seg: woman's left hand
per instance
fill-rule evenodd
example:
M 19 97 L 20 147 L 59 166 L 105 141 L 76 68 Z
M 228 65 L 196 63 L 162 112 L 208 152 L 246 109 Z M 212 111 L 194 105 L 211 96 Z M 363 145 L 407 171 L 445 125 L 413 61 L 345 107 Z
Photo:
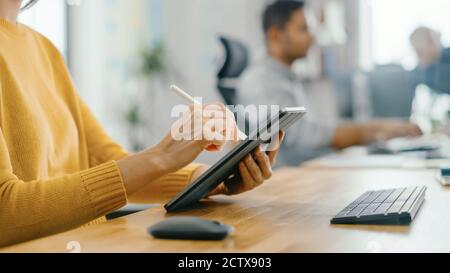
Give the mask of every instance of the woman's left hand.
M 253 151 L 252 155 L 248 155 L 239 165 L 239 174 L 233 175 L 235 176 L 222 183 L 207 196 L 222 195 L 220 194 L 229 195 L 235 195 L 249 191 L 263 184 L 266 180 L 270 179 L 273 173 L 272 168 L 276 161 L 280 146 L 285 136 L 285 132 L 281 131 L 269 151 L 265 152 L 260 146 Z

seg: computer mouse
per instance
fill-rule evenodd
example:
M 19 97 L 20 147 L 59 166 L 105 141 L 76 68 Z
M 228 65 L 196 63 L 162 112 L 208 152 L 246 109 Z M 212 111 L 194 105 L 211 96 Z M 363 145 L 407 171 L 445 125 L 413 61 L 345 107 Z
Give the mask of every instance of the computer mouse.
M 233 227 L 219 222 L 206 220 L 196 217 L 172 217 L 148 228 L 148 233 L 156 238 L 163 239 L 171 239 L 194 240 L 221 240 L 225 238 L 234 231 Z

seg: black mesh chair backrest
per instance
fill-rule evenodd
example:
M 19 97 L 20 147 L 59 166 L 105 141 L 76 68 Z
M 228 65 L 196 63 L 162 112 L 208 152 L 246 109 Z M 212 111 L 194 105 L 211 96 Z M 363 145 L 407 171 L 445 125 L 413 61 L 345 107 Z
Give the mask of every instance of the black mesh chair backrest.
M 232 39 L 224 37 L 220 37 L 220 40 L 225 50 L 225 60 L 223 65 L 219 71 L 217 75 L 218 79 L 218 89 L 225 101 L 227 105 L 236 105 L 236 82 L 243 72 L 248 66 L 249 62 L 249 53 L 248 49 L 242 42 Z

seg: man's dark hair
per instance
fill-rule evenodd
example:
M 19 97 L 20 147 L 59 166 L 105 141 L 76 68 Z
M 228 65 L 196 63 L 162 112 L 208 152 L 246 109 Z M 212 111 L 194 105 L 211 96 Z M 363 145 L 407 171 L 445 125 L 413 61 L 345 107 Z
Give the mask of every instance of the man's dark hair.
M 271 27 L 276 27 L 282 30 L 290 20 L 293 13 L 298 10 L 302 10 L 304 6 L 304 1 L 286 0 L 278 0 L 273 3 L 267 6 L 263 14 L 263 29 L 266 34 Z

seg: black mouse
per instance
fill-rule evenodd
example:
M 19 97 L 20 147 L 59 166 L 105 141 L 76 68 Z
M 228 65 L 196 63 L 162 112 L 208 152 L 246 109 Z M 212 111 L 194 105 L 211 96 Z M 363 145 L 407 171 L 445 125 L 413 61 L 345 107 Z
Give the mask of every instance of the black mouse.
M 153 236 L 160 239 L 171 239 L 194 240 L 221 240 L 227 237 L 234 229 L 233 227 L 219 222 L 206 220 L 196 217 L 172 217 L 148 228 L 148 232 Z

